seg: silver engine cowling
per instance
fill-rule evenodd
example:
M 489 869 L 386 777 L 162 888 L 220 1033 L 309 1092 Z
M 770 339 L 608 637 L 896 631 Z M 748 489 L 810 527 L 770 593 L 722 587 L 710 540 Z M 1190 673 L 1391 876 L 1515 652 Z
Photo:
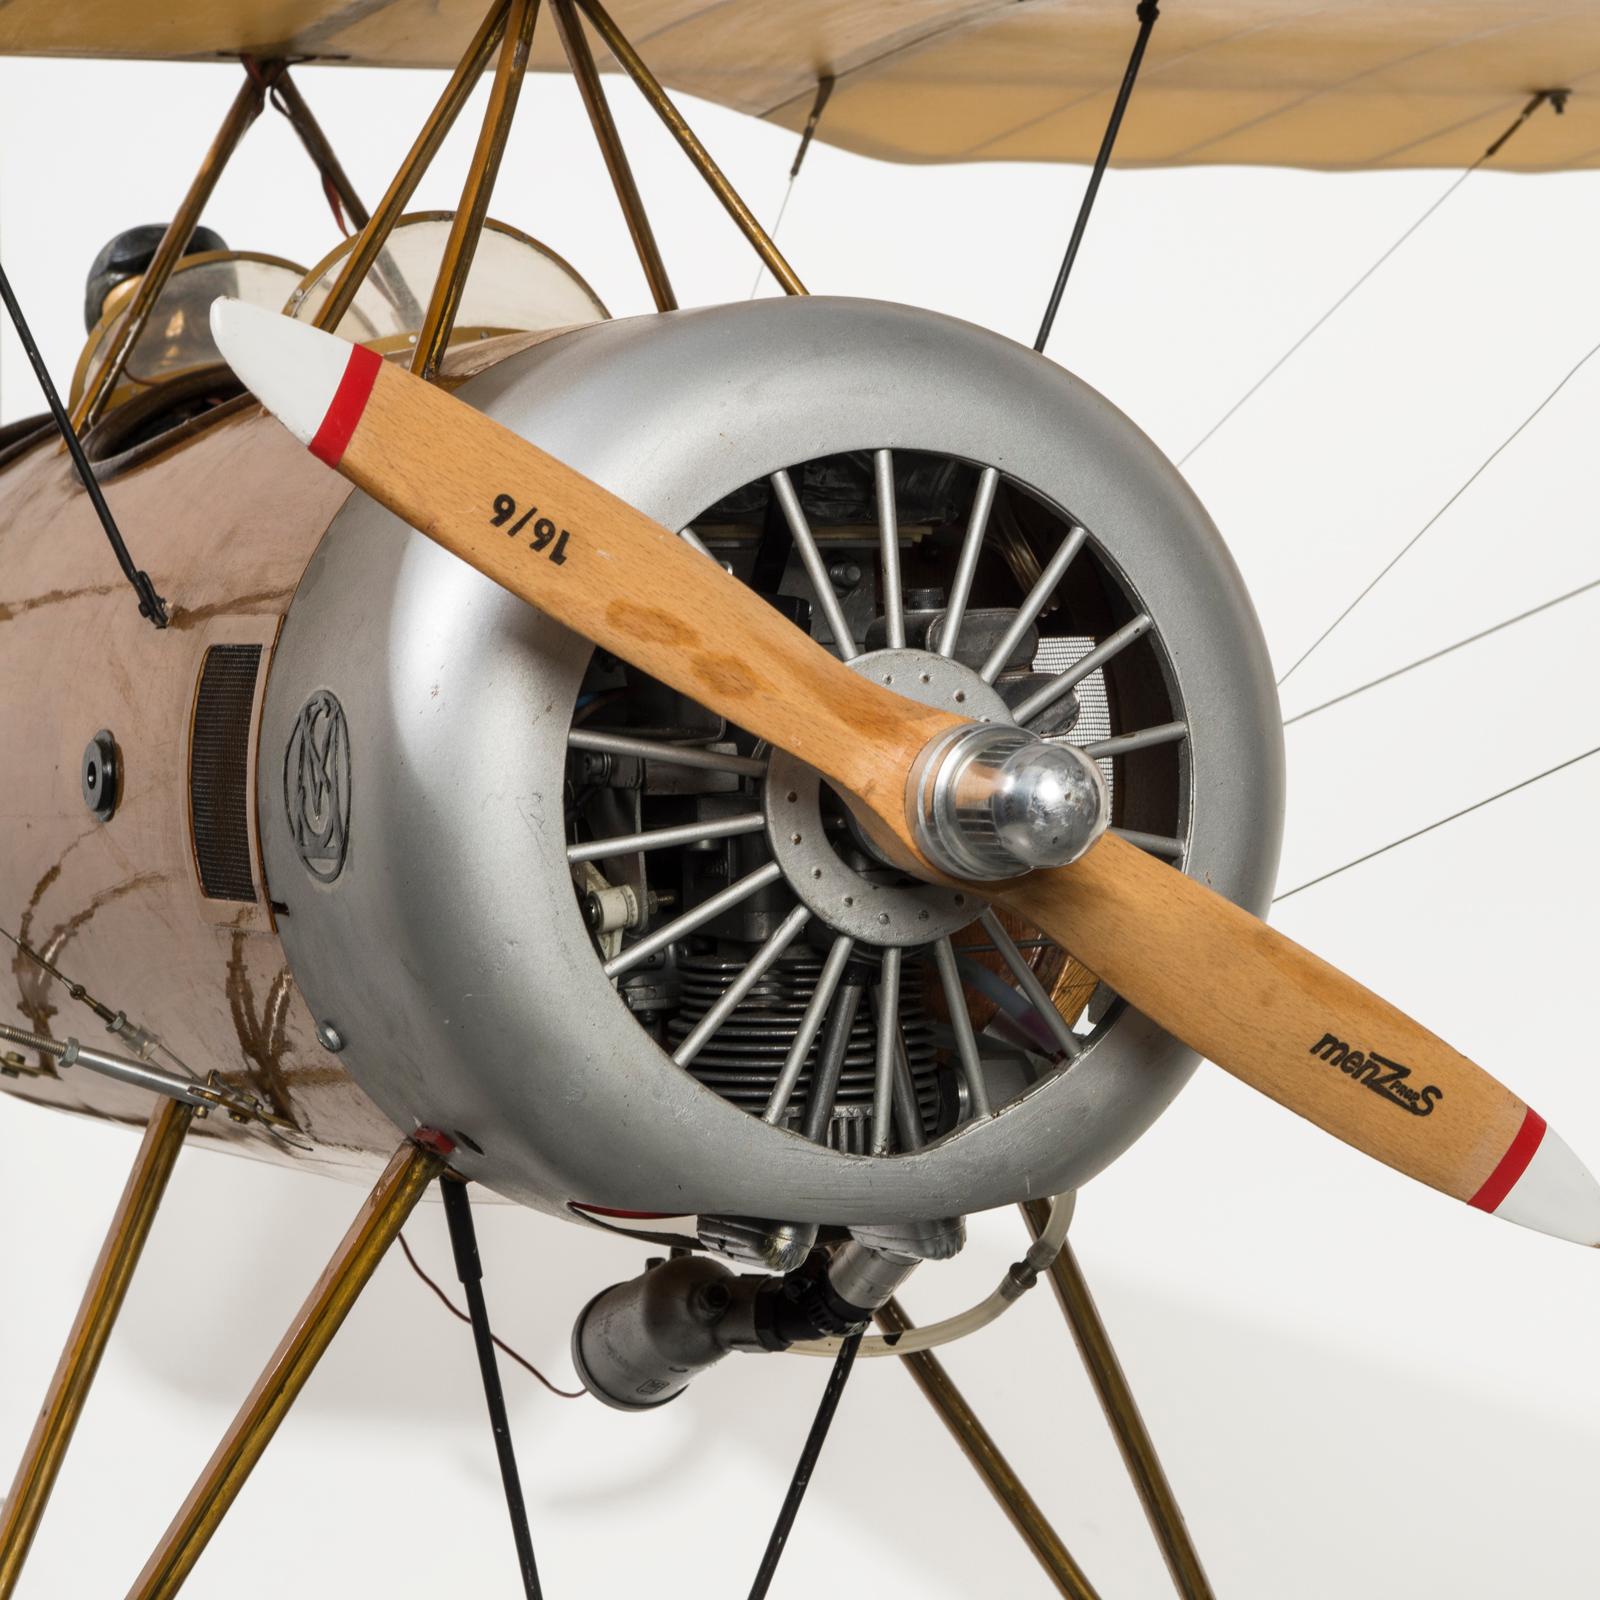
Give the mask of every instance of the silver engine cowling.
M 949 1217 L 1082 1185 L 1148 1128 L 1194 1069 L 1192 1053 L 1101 989 L 1072 1007 L 1070 1041 L 1050 1029 L 994 952 L 975 898 L 907 883 L 876 863 L 815 775 L 611 660 L 356 494 L 332 524 L 292 603 L 273 662 L 262 721 L 259 802 L 266 872 L 295 978 L 342 1064 L 400 1126 L 435 1125 L 458 1139 L 458 1168 L 510 1198 L 543 1208 L 891 1226 Z M 717 560 L 842 654 L 838 618 L 863 646 L 854 663 L 912 695 L 999 721 L 1030 700 L 1049 700 L 1034 728 L 1088 747 L 1111 786 L 1114 825 L 1252 911 L 1265 909 L 1276 869 L 1283 787 L 1280 721 L 1266 651 L 1237 571 L 1201 505 L 1155 447 L 1104 398 L 1049 361 L 979 328 L 900 305 L 811 297 L 594 324 L 544 341 L 471 380 L 460 396 L 675 530 L 692 526 Z M 775 1078 L 841 937 L 860 1005 L 835 1031 L 833 1098 L 807 1121 L 830 1038 L 819 1030 L 792 1100 L 764 1121 Z M 894 648 L 884 628 L 874 493 L 885 462 L 895 474 L 907 640 Z M 994 490 L 989 526 L 958 646 L 945 656 L 939 636 L 974 500 Z M 931 941 L 947 935 L 974 1024 L 988 1115 L 978 1115 Z M 901 1118 L 885 1154 L 865 1122 L 881 1024 L 895 1028 Z M 1041 621 L 1004 648 L 1008 620 L 1074 525 L 1088 534 Z M 818 539 L 836 605 L 819 605 L 771 478 L 782 469 Z M 627 952 L 754 873 L 760 889 L 636 962 Z M 718 770 L 633 760 L 617 743 L 631 735 L 733 758 Z M 673 847 L 572 861 L 586 840 L 661 827 L 681 829 Z M 1130 642 L 1061 694 L 1039 692 L 1120 629 Z M 725 998 L 751 957 L 787 928 L 790 942 L 730 1009 Z M 345 812 L 317 821 L 317 762 L 339 763 Z M 1055 982 L 1028 930 L 1010 929 L 1028 961 Z M 902 975 L 897 1007 L 873 1006 L 892 967 Z

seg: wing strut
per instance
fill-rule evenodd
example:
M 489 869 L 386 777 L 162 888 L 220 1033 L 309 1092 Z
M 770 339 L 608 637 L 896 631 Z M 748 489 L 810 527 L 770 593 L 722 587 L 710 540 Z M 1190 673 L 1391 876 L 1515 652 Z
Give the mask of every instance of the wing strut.
M 169 1600 L 176 1596 L 359 1296 L 429 1184 L 443 1172 L 454 1143 L 444 1135 L 424 1129 L 398 1147 L 184 1503 L 128 1594 L 128 1600 Z
M 178 1099 L 164 1097 L 154 1109 L 33 1431 L 0 1514 L 0 1600 L 12 1597 L 160 1204 L 197 1107 Z
M 1170 1485 L 1069 1242 L 1065 1242 L 1049 1271 L 1051 1284 L 1139 1496 L 1178 1593 L 1186 1600 L 1214 1600 L 1214 1595 Z M 1031 1234 L 1037 1238 L 1048 1217 L 1048 1205 L 1034 1201 L 1021 1206 Z
M 925 1349 L 902 1357 L 902 1365 L 945 1424 L 1043 1570 L 1066 1600 L 1098 1600 L 1098 1594 L 934 1352 Z M 916 1328 L 897 1300 L 892 1298 L 876 1311 L 876 1319 L 886 1335 L 898 1335 Z

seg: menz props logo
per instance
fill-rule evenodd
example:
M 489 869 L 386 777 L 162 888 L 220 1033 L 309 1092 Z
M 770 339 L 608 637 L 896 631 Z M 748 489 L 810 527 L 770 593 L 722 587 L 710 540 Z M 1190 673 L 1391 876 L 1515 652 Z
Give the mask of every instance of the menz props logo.
M 1348 1044 L 1331 1033 L 1324 1033 L 1320 1040 L 1311 1046 L 1309 1052 L 1328 1062 L 1384 1098 L 1416 1116 L 1428 1116 L 1444 1095 L 1442 1088 L 1432 1085 L 1415 1089 L 1408 1082 L 1413 1070 L 1377 1053 L 1351 1049 Z
M 284 798 L 290 829 L 300 859 L 314 878 L 331 883 L 342 871 L 348 851 L 351 784 L 350 745 L 347 723 L 340 703 L 331 692 L 321 690 L 305 701 L 286 749 L 284 768 Z

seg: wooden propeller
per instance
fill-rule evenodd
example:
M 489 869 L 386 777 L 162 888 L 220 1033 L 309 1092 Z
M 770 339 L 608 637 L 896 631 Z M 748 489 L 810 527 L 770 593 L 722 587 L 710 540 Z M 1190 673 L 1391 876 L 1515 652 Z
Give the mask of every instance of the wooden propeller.
M 919 849 L 906 810 L 908 777 L 919 752 L 960 720 L 910 701 L 850 670 L 683 540 L 532 444 L 363 348 L 237 302 L 218 300 L 211 315 L 216 342 L 243 381 L 317 455 L 407 522 L 524 600 L 734 722 L 813 765 L 850 797 L 879 840 L 915 872 L 940 878 Z M 1600 1185 L 1538 1115 L 1489 1074 L 1379 997 L 1202 885 L 1109 834 L 1072 865 L 975 887 L 1055 939 L 1133 1005 L 1230 1073 L 1358 1149 L 1468 1204 L 1557 1236 L 1600 1246 Z

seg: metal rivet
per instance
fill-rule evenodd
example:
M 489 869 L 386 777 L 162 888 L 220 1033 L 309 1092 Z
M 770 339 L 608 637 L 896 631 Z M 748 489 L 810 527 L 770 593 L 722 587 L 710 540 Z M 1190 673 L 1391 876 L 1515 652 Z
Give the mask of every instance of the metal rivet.
M 338 1053 L 343 1050 L 345 1043 L 343 1036 L 331 1021 L 323 1020 L 316 1026 L 316 1036 L 319 1043 L 323 1048 L 331 1053 Z

